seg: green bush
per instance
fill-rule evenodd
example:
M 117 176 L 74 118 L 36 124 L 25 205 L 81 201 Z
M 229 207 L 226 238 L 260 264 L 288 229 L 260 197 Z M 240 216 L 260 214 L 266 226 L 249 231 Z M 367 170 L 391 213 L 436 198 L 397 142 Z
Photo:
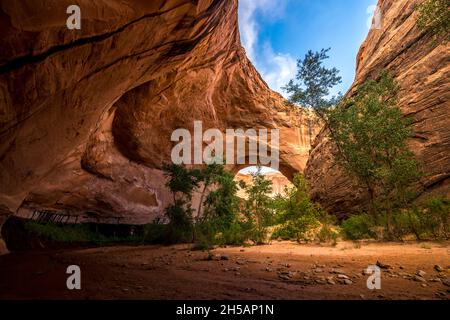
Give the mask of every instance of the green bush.
M 193 228 L 192 213 L 189 209 L 185 209 L 182 203 L 176 202 L 177 203 L 168 206 L 165 210 L 165 215 L 169 218 L 168 231 L 166 235 L 166 242 L 171 244 L 175 243 L 188 242 L 192 242 L 193 232 Z
M 121 243 L 142 243 L 144 240 L 144 236 L 142 232 L 139 232 L 132 235 L 108 235 L 98 231 L 96 225 L 90 224 L 80 224 L 66 225 L 49 222 L 24 221 L 24 229 L 48 241 L 57 243 L 74 244 L 90 244 L 101 245 Z
M 241 245 L 245 243 L 249 239 L 250 235 L 251 226 L 249 223 L 236 220 L 230 224 L 229 228 L 222 231 L 219 238 L 222 245 Z
M 40 223 L 42 222 L 29 221 L 25 221 L 25 228 L 29 231 L 34 233 L 51 241 L 59 242 L 64 243 L 74 243 L 106 241 L 106 237 L 102 236 L 103 235 L 93 233 L 89 228 L 89 226 L 81 224 L 77 225 L 67 225 L 63 226 L 50 222 Z
M 404 240 L 406 237 L 413 236 L 418 240 L 438 240 L 450 238 L 450 200 L 446 199 L 437 198 L 428 201 L 420 206 L 415 206 L 411 208 L 398 210 L 389 215 L 385 213 L 378 213 L 375 219 L 366 214 L 354 216 L 343 222 L 341 226 L 342 234 L 345 239 L 352 240 L 371 238 L 386 240 Z
M 351 217 L 344 221 L 341 225 L 341 233 L 344 239 L 351 240 L 359 240 L 363 239 L 374 238 L 375 235 L 372 229 L 374 226 L 373 219 L 369 215 L 365 214 L 357 215 Z
M 334 231 L 328 224 L 324 224 L 320 229 L 320 230 L 317 234 L 317 238 L 319 242 L 323 243 L 327 242 L 331 242 L 334 245 L 338 244 L 337 243 L 338 236 L 338 232 Z
M 168 235 L 169 231 L 169 226 L 166 224 L 161 224 L 151 223 L 153 224 L 148 224 L 144 226 L 144 234 L 142 240 L 143 243 L 148 244 L 163 244 L 167 242 Z
M 276 213 L 275 220 L 276 227 L 272 235 L 272 239 L 276 239 L 280 238 L 284 240 L 309 241 L 333 241 L 334 236 L 330 226 L 334 221 L 319 205 L 312 202 L 309 196 L 309 187 L 305 178 L 298 174 L 294 176 L 294 187 L 285 189 L 286 196 L 279 196 L 273 201 L 273 206 Z
M 450 32 L 450 2 L 447 0 L 426 0 L 416 7 L 417 14 L 417 18 L 416 18 L 419 28 L 429 31 L 434 37 L 446 36 L 444 41 L 448 41 Z

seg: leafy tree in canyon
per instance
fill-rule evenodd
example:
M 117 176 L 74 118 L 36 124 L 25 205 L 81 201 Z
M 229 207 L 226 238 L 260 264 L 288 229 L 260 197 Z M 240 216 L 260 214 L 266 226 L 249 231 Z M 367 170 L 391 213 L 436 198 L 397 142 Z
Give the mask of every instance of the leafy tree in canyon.
M 330 48 L 323 49 L 319 52 L 308 51 L 304 58 L 297 61 L 297 65 L 298 69 L 296 79 L 291 80 L 283 89 L 290 93 L 289 102 L 313 110 L 320 119 L 326 121 L 326 112 L 331 108 L 339 101 L 339 97 L 329 98 L 331 88 L 342 82 L 339 72 L 336 68 L 327 69 L 322 63 L 329 58 L 328 54 Z
M 170 242 L 175 242 L 186 241 L 191 233 L 193 236 L 193 219 L 192 215 L 193 211 L 192 206 L 192 196 L 194 189 L 198 188 L 201 180 L 201 172 L 198 170 L 190 170 L 185 167 L 180 165 L 171 164 L 164 166 L 164 174 L 168 177 L 167 186 L 172 193 L 173 199 L 173 203 L 165 209 L 165 213 L 169 220 L 169 233 L 167 241 Z
M 425 0 L 416 7 L 417 15 L 417 23 L 419 27 L 424 30 L 427 30 L 437 38 L 443 37 L 443 41 L 448 41 L 450 37 L 450 0 Z
M 169 242 L 190 241 L 196 242 L 200 248 L 209 248 L 215 244 L 219 233 L 226 233 L 237 224 L 237 215 L 239 208 L 239 200 L 237 196 L 237 185 L 234 179 L 234 175 L 226 171 L 223 165 L 213 163 L 205 166 L 202 170 L 196 169 L 189 169 L 183 166 L 171 164 L 164 167 L 165 175 L 169 178 L 167 184 L 173 195 L 173 203 L 166 208 L 165 212 L 170 222 Z M 195 219 L 193 218 L 192 197 L 194 191 L 200 192 L 200 199 L 197 214 Z M 189 239 L 189 233 L 192 237 Z
M 273 239 L 281 238 L 285 240 L 297 240 L 295 241 L 315 240 L 326 241 L 331 240 L 335 241 L 338 235 L 330 229 L 333 220 L 319 205 L 311 201 L 309 187 L 307 180 L 300 174 L 295 174 L 293 181 L 293 187 L 286 187 L 285 191 L 285 195 L 278 195 L 274 200 L 274 207 L 277 214 L 275 219 L 277 226 L 272 236 Z
M 272 199 L 270 195 L 272 192 L 272 182 L 266 178 L 261 172 L 261 167 L 258 167 L 258 170 L 252 174 L 252 182 L 250 186 L 240 185 L 245 187 L 247 198 L 245 202 L 243 211 L 248 223 L 250 229 L 250 239 L 257 244 L 261 244 L 265 242 L 267 233 L 267 228 L 272 221 L 273 216 L 272 203 Z
M 331 139 L 338 148 L 337 159 L 338 163 L 348 175 L 355 178 L 360 184 L 366 188 L 369 196 L 369 211 L 374 215 L 377 211 L 384 212 L 388 215 L 386 223 L 389 231 L 391 222 L 390 216 L 393 210 L 407 206 L 412 196 L 409 186 L 419 178 L 420 174 L 419 166 L 412 153 L 407 146 L 407 139 L 413 135 L 409 126 L 410 120 L 404 117 L 397 105 L 398 85 L 388 73 L 383 71 L 378 80 L 370 80 L 360 87 L 355 95 L 344 99 L 339 106 L 328 113 L 328 125 Z
M 209 164 L 203 171 L 202 178 L 203 176 L 204 186 L 209 185 L 209 188 L 203 189 L 202 196 L 201 205 L 204 209 L 196 222 L 197 236 L 197 243 L 198 247 L 208 249 L 216 244 L 227 244 L 231 238 L 236 239 L 236 235 L 232 233 L 240 231 L 239 226 L 238 214 L 239 208 L 239 199 L 237 196 L 237 184 L 234 180 L 234 175 L 224 169 L 223 165 Z M 233 244 L 237 241 L 231 240 Z

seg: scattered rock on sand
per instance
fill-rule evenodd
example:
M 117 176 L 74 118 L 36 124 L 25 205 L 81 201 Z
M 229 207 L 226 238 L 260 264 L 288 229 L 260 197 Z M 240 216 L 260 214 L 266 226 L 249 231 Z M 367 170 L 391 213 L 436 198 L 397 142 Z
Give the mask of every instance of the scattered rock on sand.
M 341 269 L 333 268 L 330 272 L 330 273 L 337 274 L 344 274 L 345 272 Z
M 347 275 L 343 274 L 338 274 L 337 277 L 338 279 L 349 280 L 350 279 Z
M 376 264 L 379 268 L 384 269 L 391 269 L 392 267 L 391 265 L 383 263 L 379 261 L 378 260 Z
M 291 279 L 289 276 L 290 275 L 284 274 L 279 274 L 278 277 L 283 280 L 286 280 L 287 281 Z
M 444 280 L 441 282 L 445 285 L 450 287 L 450 278 L 448 278 Z
M 421 277 L 424 277 L 426 274 L 426 272 L 422 270 L 418 270 L 416 274 Z
M 444 272 L 444 268 L 439 265 L 435 265 L 434 268 L 435 271 L 440 272 Z
M 349 279 L 344 279 L 343 283 L 344 281 L 344 284 L 349 285 L 353 284 L 353 282 Z
M 427 282 L 426 279 L 418 275 L 414 275 L 413 280 L 417 282 L 427 283 L 425 282 Z

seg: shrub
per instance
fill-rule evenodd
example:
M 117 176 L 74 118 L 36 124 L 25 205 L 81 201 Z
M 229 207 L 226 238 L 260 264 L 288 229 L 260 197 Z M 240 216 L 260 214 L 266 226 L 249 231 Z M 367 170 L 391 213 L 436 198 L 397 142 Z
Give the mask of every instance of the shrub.
M 450 200 L 437 198 L 438 199 L 432 199 L 421 205 L 395 211 L 390 215 L 384 212 L 378 213 L 375 218 L 365 214 L 354 216 L 343 222 L 341 226 L 343 236 L 345 239 L 354 240 L 369 238 L 388 240 L 402 240 L 406 237 L 413 235 L 418 240 L 434 240 L 449 239 L 450 235 Z
M 323 243 L 327 242 L 331 242 L 333 246 L 337 244 L 338 234 L 330 225 L 326 224 L 324 224 L 320 229 L 316 236 L 319 242 Z
M 438 239 L 446 239 L 450 238 L 450 199 L 436 198 L 430 200 L 423 206 L 423 210 L 421 210 L 419 218 L 421 230 L 422 235 L 429 238 Z
M 169 226 L 165 224 L 161 224 L 151 223 L 153 224 L 148 224 L 144 226 L 144 233 L 142 239 L 142 243 L 151 244 L 162 244 L 167 243 L 168 236 L 169 232 Z
M 428 30 L 434 37 L 446 36 L 445 41 L 449 41 L 450 21 L 450 2 L 447 0 L 426 0 L 416 7 L 417 15 L 417 24 L 420 28 L 424 30 Z
M 342 223 L 341 228 L 341 232 L 344 239 L 351 240 L 358 240 L 371 238 L 376 237 L 372 229 L 374 225 L 372 218 L 366 214 L 362 214 L 360 215 L 356 215 L 349 218 Z
M 280 238 L 284 240 L 309 241 L 326 241 L 333 240 L 333 237 L 330 226 L 334 221 L 319 205 L 312 202 L 309 196 L 309 187 L 305 178 L 301 174 L 294 175 L 294 187 L 285 189 L 286 196 L 278 196 L 274 201 L 274 208 L 277 214 L 275 218 L 277 225 L 271 239 Z
M 192 211 L 189 209 L 185 209 L 183 203 L 179 201 L 169 206 L 165 209 L 165 213 L 169 220 L 167 237 L 166 242 L 171 243 L 188 242 L 192 241 L 193 222 L 192 219 Z

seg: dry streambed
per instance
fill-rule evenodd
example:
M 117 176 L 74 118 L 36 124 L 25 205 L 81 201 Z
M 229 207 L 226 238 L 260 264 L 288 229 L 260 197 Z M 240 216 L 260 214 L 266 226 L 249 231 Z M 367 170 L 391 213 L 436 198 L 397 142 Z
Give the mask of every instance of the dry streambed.
M 15 253 L 0 257 L 0 298 L 99 299 L 117 298 L 122 299 L 450 299 L 450 243 L 422 243 L 396 244 L 370 243 L 359 245 L 343 242 L 334 247 L 313 245 L 300 245 L 288 242 L 275 242 L 270 245 L 244 248 L 240 247 L 219 248 L 211 252 L 191 251 L 188 245 L 171 246 L 113 247 L 65 251 Z M 67 265 L 78 264 L 82 272 L 82 291 L 69 291 L 65 286 Z M 366 269 L 370 265 L 377 265 L 381 270 L 381 290 L 369 290 L 366 281 L 370 276 Z

